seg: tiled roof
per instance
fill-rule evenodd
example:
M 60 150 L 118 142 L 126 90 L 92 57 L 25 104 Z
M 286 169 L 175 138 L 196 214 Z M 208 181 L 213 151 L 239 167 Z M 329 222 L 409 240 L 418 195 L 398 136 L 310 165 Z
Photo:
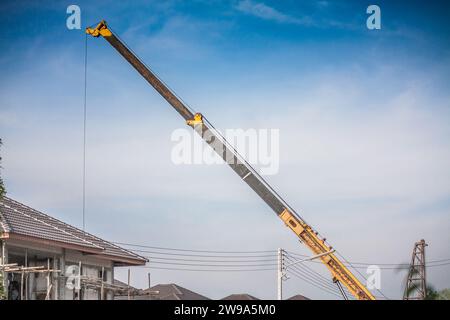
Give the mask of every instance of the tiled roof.
M 298 294 L 296 295 L 295 295 L 287 299 L 288 300 L 310 300 L 310 299 L 302 295 Z
M 0 233 L 5 233 L 44 240 L 57 242 L 63 247 L 67 245 L 79 247 L 81 251 L 85 250 L 89 252 L 94 252 L 101 255 L 111 256 L 111 260 L 116 261 L 121 261 L 120 259 L 132 260 L 137 264 L 143 264 L 148 260 L 136 254 L 81 230 L 18 202 L 10 198 L 4 196 L 0 201 Z
M 232 294 L 221 299 L 222 300 L 261 300 L 251 295 L 247 294 L 243 293 L 245 294 Z
M 162 300 L 210 300 L 206 297 L 185 288 L 175 284 L 159 284 L 147 289 L 143 290 L 144 294 L 149 291 L 156 292 L 160 292 L 151 296 L 151 299 Z

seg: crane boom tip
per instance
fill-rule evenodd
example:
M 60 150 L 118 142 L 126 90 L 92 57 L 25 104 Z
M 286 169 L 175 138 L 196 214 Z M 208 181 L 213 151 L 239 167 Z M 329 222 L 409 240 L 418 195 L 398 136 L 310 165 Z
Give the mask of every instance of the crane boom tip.
M 105 20 L 103 20 L 94 28 L 89 28 L 91 27 L 86 28 L 86 33 L 91 35 L 95 37 L 99 37 L 100 35 L 104 37 L 107 37 L 112 35 L 111 31 L 108 28 Z

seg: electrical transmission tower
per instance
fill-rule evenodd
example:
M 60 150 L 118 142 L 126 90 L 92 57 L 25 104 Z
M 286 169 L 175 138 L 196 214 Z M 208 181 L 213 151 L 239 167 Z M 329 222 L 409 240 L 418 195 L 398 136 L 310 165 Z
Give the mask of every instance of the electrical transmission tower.
M 426 279 L 425 247 L 428 246 L 423 239 L 418 242 L 416 242 L 414 248 L 410 265 L 403 298 L 405 300 L 424 300 L 427 294 Z

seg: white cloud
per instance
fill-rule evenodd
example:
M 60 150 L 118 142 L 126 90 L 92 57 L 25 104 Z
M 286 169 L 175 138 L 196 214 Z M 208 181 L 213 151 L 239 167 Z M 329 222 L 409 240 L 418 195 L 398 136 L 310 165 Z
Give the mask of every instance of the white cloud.
M 308 17 L 297 18 L 283 13 L 274 8 L 267 5 L 261 2 L 254 2 L 250 0 L 244 0 L 237 3 L 236 9 L 247 14 L 253 15 L 262 19 L 275 21 L 281 23 L 286 23 L 304 25 L 308 25 L 312 24 L 312 20 Z

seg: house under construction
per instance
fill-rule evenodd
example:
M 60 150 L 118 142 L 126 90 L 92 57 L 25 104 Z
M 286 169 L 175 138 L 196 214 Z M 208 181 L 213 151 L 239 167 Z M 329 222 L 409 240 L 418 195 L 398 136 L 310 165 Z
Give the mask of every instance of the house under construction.
M 0 272 L 7 299 L 14 300 L 82 300 L 113 299 L 116 294 L 123 295 L 125 291 L 129 289 L 114 284 L 114 267 L 145 265 L 147 259 L 111 243 L 58 220 L 7 197 L 3 197 L 0 201 Z

